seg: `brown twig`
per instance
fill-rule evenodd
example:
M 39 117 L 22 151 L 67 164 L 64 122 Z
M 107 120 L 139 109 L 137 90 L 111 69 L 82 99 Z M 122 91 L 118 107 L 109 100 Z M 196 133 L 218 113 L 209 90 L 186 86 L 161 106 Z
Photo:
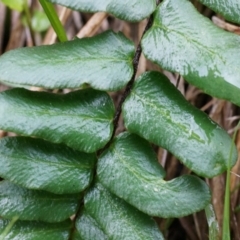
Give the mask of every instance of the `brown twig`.
M 228 23 L 221 19 L 216 16 L 213 16 L 212 19 L 213 23 L 217 26 L 221 28 L 230 32 L 232 32 L 240 35 L 240 27 L 232 24 Z
M 97 12 L 99 13 L 95 13 L 84 26 L 79 32 L 76 36 L 79 38 L 87 37 L 91 37 L 92 36 L 97 32 L 101 25 L 103 21 L 107 18 L 108 14 L 104 12 Z

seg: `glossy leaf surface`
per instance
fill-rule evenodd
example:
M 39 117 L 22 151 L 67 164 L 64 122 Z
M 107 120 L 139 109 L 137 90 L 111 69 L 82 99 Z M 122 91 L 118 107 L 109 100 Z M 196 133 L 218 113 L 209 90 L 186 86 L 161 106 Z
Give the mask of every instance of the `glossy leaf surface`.
M 47 0 L 50 2 L 55 3 L 66 6 L 75 10 L 86 12 L 108 12 L 121 19 L 129 21 L 138 21 L 142 20 L 147 17 L 155 10 L 156 6 L 156 1 L 154 0 L 138 0 L 124 1 L 106 0 L 102 0 L 98 1 L 94 0 L 70 0 L 72 1 L 66 0 Z
M 68 240 L 69 238 L 69 233 L 71 230 L 71 221 L 67 221 L 59 223 L 50 223 L 23 221 L 16 221 L 13 226 L 5 237 L 4 240 Z M 10 221 L 6 220 L 0 219 L 0 235 L 8 225 Z
M 92 38 L 78 39 L 72 41 L 46 46 L 41 46 L 29 48 L 22 48 L 10 51 L 0 57 L 0 82 L 9 85 L 25 87 L 32 86 L 44 87 L 49 89 L 60 88 L 76 88 L 86 83 L 90 84 L 93 88 L 103 90 L 115 90 L 123 88 L 131 78 L 133 73 L 132 64 L 132 60 L 134 52 L 134 45 L 120 33 L 118 34 L 108 31 Z
M 86 209 L 84 209 L 80 217 L 79 216 L 76 222 L 76 229 L 75 236 L 74 240 L 105 240 L 109 239 L 108 237 L 101 228 L 101 226 L 97 223 L 95 219 L 90 216 L 87 212 Z
M 93 170 L 96 159 L 95 154 L 88 154 L 72 150 L 64 145 L 54 144 L 38 139 L 22 137 L 14 137 L 9 138 L 4 138 L 0 140 L 0 176 L 3 178 L 29 189 L 44 190 L 59 194 L 66 193 L 75 193 L 83 191 L 90 183 L 93 175 Z
M 148 239 L 155 240 L 159 240 L 164 239 L 162 235 L 153 219 L 141 212 L 136 209 L 117 197 L 108 192 L 99 182 L 92 188 L 91 188 L 85 196 L 85 209 L 82 216 L 77 219 L 77 223 L 76 225 L 78 233 L 79 234 L 77 239 L 92 240 L 114 239 L 115 240 L 144 240 Z
M 217 27 L 208 19 L 199 14 L 192 4 L 186 0 L 164 0 L 155 13 L 153 26 L 144 36 L 142 43 L 143 51 L 146 57 L 159 65 L 163 68 L 171 71 L 180 73 L 188 82 L 196 86 L 212 96 L 228 100 L 240 106 L 240 66 L 240 47 L 240 36 L 227 32 Z
M 49 222 L 59 222 L 64 220 L 68 218 L 75 213 L 77 208 L 80 197 L 81 196 L 76 194 L 68 195 L 58 195 L 42 191 L 30 190 L 20 187 L 11 183 L 7 181 L 2 181 L 0 184 L 0 216 L 5 218 L 10 219 L 17 216 L 21 220 L 33 220 Z
M 207 6 L 211 9 L 218 13 L 220 13 L 225 19 L 233 22 L 240 23 L 240 1 L 238 0 L 223 0 L 225 1 L 217 0 L 198 0 L 202 3 Z
M 123 115 L 126 127 L 129 131 L 133 132 L 158 145 L 168 150 L 180 160 L 189 168 L 198 174 L 205 177 L 212 177 L 225 171 L 228 167 L 229 157 L 232 141 L 228 134 L 214 122 L 204 113 L 192 106 L 170 82 L 165 76 L 157 72 L 147 72 L 141 76 L 134 86 L 132 93 L 126 100 L 123 107 Z M 231 162 L 231 166 L 234 165 L 237 159 L 237 151 L 234 145 Z
M 124 133 L 117 137 L 109 149 L 104 152 L 100 158 L 99 161 L 97 173 L 100 181 L 107 189 L 148 215 L 163 217 L 178 217 L 190 214 L 203 209 L 210 200 L 210 193 L 206 184 L 197 177 L 186 175 L 179 177 L 167 182 L 163 180 L 164 175 L 163 170 L 158 162 L 153 150 L 147 141 L 134 134 Z
M 14 89 L 0 93 L 0 129 L 13 132 L 27 136 L 35 136 L 56 143 L 63 143 L 75 149 L 86 152 L 93 152 L 101 148 L 107 143 L 111 136 L 113 127 L 112 122 L 114 111 L 114 106 L 111 99 L 108 94 L 100 91 L 89 89 L 81 90 L 62 95 L 43 92 L 34 92 L 23 89 Z

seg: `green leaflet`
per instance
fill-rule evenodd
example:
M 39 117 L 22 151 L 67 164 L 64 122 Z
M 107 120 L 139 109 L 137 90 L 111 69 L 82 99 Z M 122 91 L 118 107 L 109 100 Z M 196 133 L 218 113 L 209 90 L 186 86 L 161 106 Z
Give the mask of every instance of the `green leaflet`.
M 68 240 L 69 238 L 69 233 L 71 229 L 71 222 L 69 219 L 68 221 L 57 223 L 49 223 L 37 222 L 21 221 L 17 221 L 13 226 L 5 237 L 4 240 Z M 0 219 L 0 236 L 2 235 L 1 234 L 8 225 L 10 220 L 6 220 Z
M 91 89 L 86 89 L 68 93 L 64 95 L 41 92 L 34 92 L 23 89 L 14 89 L 0 93 L 0 129 L 13 132 L 27 136 L 35 136 L 56 143 L 63 143 L 75 149 L 86 152 L 94 152 L 104 146 L 109 140 L 111 136 L 113 128 L 112 121 L 114 113 L 114 106 L 111 99 L 107 93 Z
M 153 26 L 144 36 L 141 44 L 146 57 L 158 64 L 163 68 L 171 71 L 180 73 L 188 82 L 198 87 L 210 95 L 220 98 L 228 100 L 240 106 L 240 67 L 239 69 L 240 61 L 240 37 L 231 33 L 226 32 L 215 26 L 208 19 L 201 16 L 189 1 L 185 0 L 165 0 L 158 8 L 155 13 Z
M 74 240 L 97 240 L 107 240 L 108 238 L 106 234 L 101 229 L 101 227 L 87 212 L 85 208 L 78 218 L 76 222 L 76 229 L 75 236 Z
M 162 240 L 163 237 L 156 224 L 152 218 L 139 211 L 122 200 L 117 197 L 113 195 L 109 192 L 98 182 L 87 193 L 84 198 L 85 205 L 84 208 L 83 215 L 77 219 L 76 227 L 78 232 L 77 234 L 76 240 L 80 239 L 85 240 L 103 240 L 107 239 L 122 240 Z M 82 224 L 85 219 L 86 221 Z
M 110 148 L 103 153 L 98 162 L 97 175 L 101 183 L 110 191 L 145 213 L 152 216 L 167 217 L 178 217 L 190 214 L 203 209 L 209 202 L 211 197 L 207 185 L 197 177 L 186 175 L 179 177 L 167 182 L 163 180 L 164 175 L 163 170 L 158 162 L 154 152 L 147 141 L 133 134 L 123 133 L 116 138 Z
M 240 24 L 240 1 L 238 0 L 199 0 L 200 2 L 217 12 L 224 16 L 225 19 L 230 21 L 235 22 Z
M 68 193 L 75 193 L 83 191 L 91 182 L 93 175 L 93 169 L 95 164 L 96 158 L 94 154 L 88 154 L 72 150 L 64 145 L 54 144 L 43 140 L 23 137 L 13 137 L 9 138 L 4 138 L 0 140 L 0 176 L 12 182 L 27 188 L 30 189 L 44 190 L 59 194 Z
M 51 0 L 47 0 L 50 2 L 55 3 L 66 6 L 75 10 L 86 12 L 99 12 L 101 11 L 110 13 L 119 18 L 125 20 L 134 22 L 142 20 L 147 17 L 155 10 L 156 6 L 156 1 L 154 0 L 135 0 L 127 1 L 105 0 Z
M 91 38 L 77 39 L 72 41 L 46 46 L 41 46 L 29 48 L 22 48 L 10 51 L 0 57 L 0 82 L 9 85 L 25 87 L 32 86 L 44 87 L 49 89 L 60 88 L 76 88 L 86 83 L 90 84 L 94 89 L 107 90 L 111 91 L 123 88 L 131 78 L 133 73 L 132 60 L 134 53 L 134 44 L 120 33 L 117 34 L 109 31 Z
M 213 177 L 225 171 L 228 167 L 229 152 L 231 148 L 232 141 L 228 134 L 207 116 L 207 115 L 191 105 L 169 81 L 165 76 L 157 72 L 147 72 L 140 77 L 134 86 L 130 96 L 126 100 L 123 106 L 123 116 L 127 129 L 168 150 L 180 160 L 189 168 L 198 174 L 205 177 Z M 237 159 L 237 151 L 234 145 L 231 163 L 232 167 Z
M 0 216 L 8 219 L 12 218 L 16 216 L 21 220 L 33 220 L 49 222 L 59 222 L 64 220 L 68 218 L 76 212 L 78 204 L 80 198 L 80 194 L 62 195 L 58 195 L 42 191 L 34 190 L 29 190 L 18 186 L 11 183 L 7 181 L 0 181 Z

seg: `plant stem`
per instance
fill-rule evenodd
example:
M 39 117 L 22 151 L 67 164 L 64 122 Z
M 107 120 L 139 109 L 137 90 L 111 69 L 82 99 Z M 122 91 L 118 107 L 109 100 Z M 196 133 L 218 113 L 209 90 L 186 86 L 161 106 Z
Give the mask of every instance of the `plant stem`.
M 225 193 L 224 200 L 224 206 L 223 229 L 222 236 L 224 240 L 231 240 L 230 229 L 230 170 L 233 148 L 236 137 L 237 132 L 240 126 L 240 121 L 237 126 L 233 136 L 232 141 L 229 157 L 228 162 L 228 167 L 226 181 Z
M 219 228 L 218 223 L 216 219 L 215 213 L 213 208 L 212 204 L 208 204 L 205 209 L 205 212 L 207 219 L 209 230 L 209 240 L 218 240 L 220 236 Z
M 65 30 L 62 24 L 59 19 L 55 10 L 53 4 L 50 3 L 45 0 L 39 0 L 39 1 L 51 24 L 60 42 L 64 42 L 68 40 L 67 37 Z
M 119 105 L 118 104 L 117 109 L 116 113 L 114 117 L 113 123 L 114 127 L 113 133 L 111 139 L 112 140 L 114 136 L 118 126 L 118 122 L 121 114 L 122 108 L 123 103 L 127 97 L 130 93 L 133 86 L 137 71 L 139 63 L 139 61 L 142 51 L 141 44 L 141 39 L 140 41 L 138 45 L 133 60 L 133 68 L 134 70 L 133 75 L 131 79 L 128 83 L 122 96 Z M 142 40 L 142 38 L 147 30 L 152 26 L 153 18 L 153 16 L 151 15 L 147 24 L 145 28 L 141 38 Z
M 132 89 L 136 75 L 139 63 L 139 61 L 142 51 L 141 45 L 141 41 L 146 32 L 150 29 L 153 23 L 153 14 L 151 14 L 151 15 L 146 26 L 142 35 L 139 43 L 138 44 L 137 49 L 134 56 L 133 61 L 133 67 L 134 71 L 133 75 L 131 79 L 128 83 L 123 94 L 119 104 L 117 107 L 117 109 L 116 113 L 114 117 L 113 123 L 114 127 L 113 133 L 110 142 L 111 142 L 115 135 L 118 125 L 119 119 L 121 114 L 122 108 L 123 103 L 127 97 L 130 93 Z M 159 0 L 157 0 L 156 3 L 157 7 L 159 5 L 161 1 Z
M 229 188 L 230 180 L 230 171 L 228 168 L 227 172 L 226 185 L 225 189 L 224 204 L 224 210 L 223 233 L 222 235 L 223 239 L 227 240 L 231 240 L 230 235 L 230 192 Z
M 120 116 L 122 111 L 122 106 L 126 98 L 127 98 L 131 91 L 135 80 L 140 58 L 142 52 L 141 43 L 141 39 L 140 42 L 139 41 L 133 60 L 133 69 L 134 71 L 131 79 L 128 83 L 123 94 L 117 107 L 117 108 L 113 121 L 113 125 L 114 127 L 113 132 L 111 138 L 107 144 L 98 152 L 98 155 L 100 155 L 104 150 L 108 148 L 112 141 L 116 133 Z M 141 38 L 142 39 L 147 30 L 152 26 L 153 20 L 153 15 L 151 15 L 146 26 L 142 35 Z

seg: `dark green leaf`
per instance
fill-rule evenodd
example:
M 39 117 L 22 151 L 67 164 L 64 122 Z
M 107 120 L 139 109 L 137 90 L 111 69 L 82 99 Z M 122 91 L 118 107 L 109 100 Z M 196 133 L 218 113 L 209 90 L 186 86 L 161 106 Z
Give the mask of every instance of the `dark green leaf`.
M 228 169 L 229 163 L 229 155 L 232 141 L 226 132 L 210 119 L 207 115 L 191 105 L 181 94 L 168 80 L 165 76 L 157 72 L 148 72 L 141 76 L 134 86 L 132 93 L 126 100 L 123 107 L 123 114 L 126 127 L 130 131 L 138 134 L 148 140 L 166 149 L 176 156 L 180 160 L 189 168 L 198 174 L 205 177 L 212 177 L 221 173 Z M 230 165 L 233 166 L 237 159 L 237 151 L 234 145 Z
M 238 0 L 198 0 L 202 3 L 212 9 L 218 13 L 222 13 L 220 14 L 223 15 L 225 19 L 233 22 L 240 23 L 240 1 Z
M 94 154 L 88 154 L 72 150 L 64 145 L 53 144 L 42 140 L 22 137 L 11 138 L 4 138 L 0 140 L 0 176 L 4 178 L 29 189 L 46 190 L 55 193 L 75 193 L 83 191 L 89 184 L 92 179 L 94 165 L 96 158 Z
M 35 222 L 21 221 L 17 221 L 10 230 L 5 237 L 4 240 L 68 240 L 69 238 L 69 233 L 71 229 L 71 220 L 59 223 L 51 223 Z M 8 220 L 4 220 L 0 219 L 0 236 L 2 235 L 1 234 L 8 225 L 10 221 Z
M 7 181 L 2 181 L 0 184 L 0 216 L 8 219 L 12 218 L 16 216 L 21 220 L 33 220 L 49 222 L 59 222 L 64 220 L 68 218 L 75 213 L 77 208 L 80 197 L 80 194 L 64 195 L 58 195 L 42 191 L 30 190 L 22 188 Z
M 120 199 L 110 193 L 98 182 L 93 188 L 89 190 L 85 197 L 85 209 L 82 216 L 78 217 L 76 226 L 79 234 L 81 238 L 76 239 L 91 240 L 103 240 L 107 239 L 122 240 L 159 240 L 164 239 L 156 224 L 150 217 L 139 211 Z M 98 237 L 97 233 L 101 234 Z M 86 222 L 83 223 L 84 219 Z
M 80 216 L 77 220 L 76 222 L 76 226 L 75 239 L 78 240 L 78 239 L 83 240 L 107 240 L 108 238 L 106 234 L 100 228 L 99 224 L 87 213 L 86 209 L 84 209 Z
M 34 136 L 48 140 L 57 143 L 63 143 L 75 149 L 86 152 L 93 152 L 101 148 L 107 143 L 111 136 L 113 128 L 112 121 L 114 113 L 114 106 L 111 99 L 106 93 L 90 89 L 87 89 L 69 93 L 65 95 L 42 92 L 33 92 L 23 89 L 14 89 L 0 93 L 0 129 L 13 132 L 27 136 Z
M 102 90 L 115 90 L 123 88 L 131 78 L 133 73 L 132 62 L 134 51 L 134 45 L 120 33 L 118 34 L 108 31 L 92 38 L 78 39 L 69 42 L 59 43 L 49 46 L 43 46 L 28 48 L 23 48 L 10 51 L 0 57 L 0 81 L 8 85 L 21 86 L 21 87 L 36 86 L 52 89 L 57 88 L 74 88 L 79 87 L 85 83 L 89 84 L 94 88 Z
M 147 58 L 155 62 L 165 69 L 171 71 L 180 73 L 190 83 L 198 87 L 207 93 L 216 97 L 226 99 L 240 106 L 240 66 L 240 36 L 235 35 L 224 31 L 216 26 L 208 19 L 201 16 L 189 1 L 185 0 L 165 0 L 158 8 L 155 13 L 154 22 L 152 27 L 145 35 L 142 41 L 143 52 Z
M 107 0 L 101 1 L 91 0 L 85 1 L 87 0 L 47 0 L 50 2 L 55 3 L 66 6 L 75 10 L 86 12 L 108 12 L 121 19 L 129 21 L 138 21 L 142 20 L 147 17 L 155 10 L 156 6 L 156 1 L 154 0 L 137 0 L 125 1 Z
M 124 133 L 116 138 L 115 140 L 108 150 L 106 150 L 100 158 L 97 171 L 99 179 L 106 188 L 118 196 L 148 215 L 163 217 L 178 217 L 190 214 L 204 208 L 210 202 L 210 193 L 206 184 L 197 177 L 186 175 L 179 177 L 167 182 L 163 180 L 162 168 L 161 168 L 153 151 L 147 141 L 135 135 L 127 133 Z

